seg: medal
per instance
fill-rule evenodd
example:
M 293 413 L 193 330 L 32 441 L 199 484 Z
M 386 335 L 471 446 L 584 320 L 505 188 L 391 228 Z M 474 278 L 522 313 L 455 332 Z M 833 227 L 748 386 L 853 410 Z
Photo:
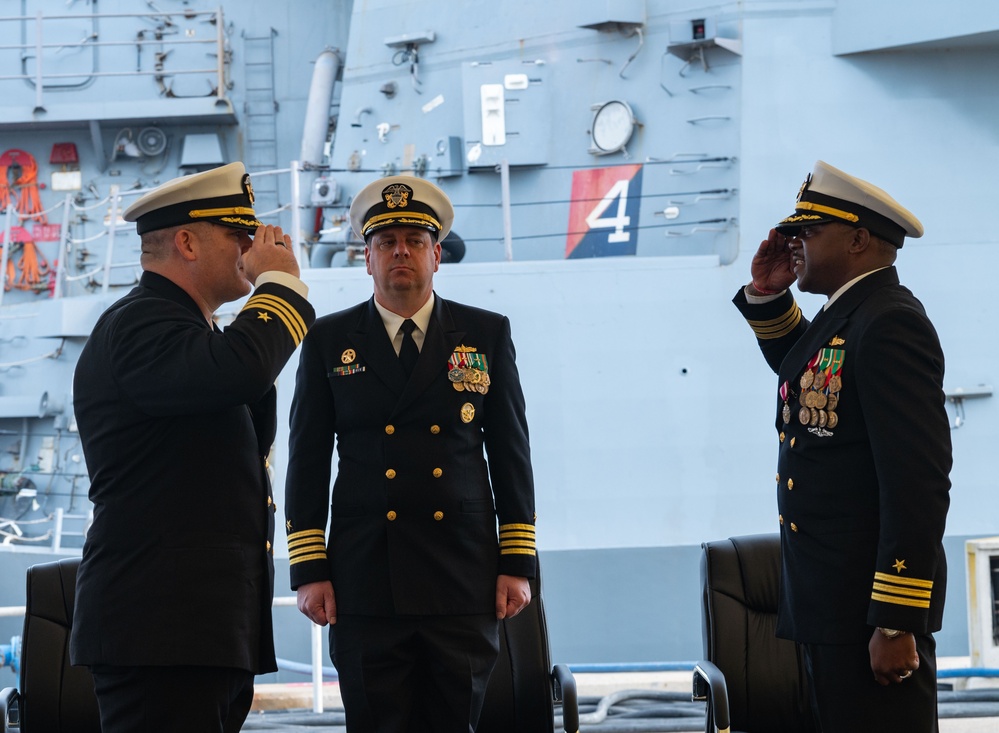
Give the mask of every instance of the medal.
M 825 386 L 826 382 L 827 376 L 826 372 L 821 370 L 817 372 L 813 381 L 813 389 L 817 390 L 821 389 Z
M 344 364 L 350 364 L 355 360 L 356 356 L 356 352 L 352 349 L 348 348 L 342 352 L 341 357 L 341 362 Z
M 838 399 L 839 399 L 837 394 L 829 394 L 827 398 L 827 403 L 825 406 L 828 410 L 832 411 L 836 409 L 838 405 Z
M 809 425 L 814 427 L 818 425 L 819 419 L 819 411 L 813 408 L 810 411 L 810 418 Z
M 463 369 L 459 368 L 452 368 L 448 373 L 449 380 L 453 383 L 458 383 L 463 382 L 465 378 L 465 374 Z
M 806 407 L 802 407 L 799 411 L 798 417 L 799 421 L 802 425 L 808 425 L 811 418 L 811 413 L 810 409 Z
M 828 410 L 827 419 L 827 427 L 831 429 L 835 428 L 838 423 L 838 415 L 834 412 Z
M 816 392 L 815 394 L 816 396 L 814 402 L 816 403 L 813 406 L 821 410 L 827 406 L 828 398 L 826 394 L 822 392 Z
M 785 425 L 789 423 L 791 418 L 791 409 L 789 405 L 785 402 L 783 406 L 782 413 L 782 418 Z
M 826 427 L 828 418 L 825 410 L 818 410 L 818 423 L 819 427 Z
M 829 380 L 829 391 L 832 393 L 839 392 L 842 387 L 842 378 L 837 374 L 832 376 Z
M 812 384 L 816 375 L 810 369 L 805 371 L 802 375 L 800 379 L 800 386 L 803 390 L 809 388 Z

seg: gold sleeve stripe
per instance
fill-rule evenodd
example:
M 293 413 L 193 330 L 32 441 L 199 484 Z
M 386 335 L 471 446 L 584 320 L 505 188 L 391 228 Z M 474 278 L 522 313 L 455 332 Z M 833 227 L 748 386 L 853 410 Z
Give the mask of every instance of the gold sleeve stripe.
M 902 577 L 880 572 L 876 572 L 874 576 L 874 580 L 897 585 L 901 585 L 931 589 L 934 581 L 930 580 Z
M 881 591 L 887 593 L 892 593 L 900 595 L 929 599 L 933 593 L 929 590 L 925 590 L 905 588 L 901 588 L 892 585 L 879 583 L 874 583 L 873 586 L 874 591 Z
M 304 553 L 320 551 L 325 552 L 326 546 L 324 542 L 320 540 L 315 541 L 290 543 L 288 545 L 290 555 L 299 555 Z
M 260 294 L 252 296 L 242 310 L 254 308 L 264 308 L 273 312 L 282 320 L 291 333 L 297 346 L 304 338 L 307 328 L 300 314 L 283 299 L 270 295 Z
M 263 309 L 274 313 L 284 324 L 291 334 L 296 346 L 301 342 L 305 332 L 304 323 L 296 312 L 287 305 L 286 301 L 268 296 L 259 295 L 251 298 L 240 312 L 255 309 Z
M 927 609 L 931 606 L 929 600 L 919 600 L 899 597 L 876 593 L 872 593 L 871 598 L 873 600 L 896 605 L 900 605 Z
M 514 548 L 503 548 L 500 552 L 501 555 L 511 555 L 515 554 L 524 555 L 536 556 L 536 552 L 530 549 Z
M 327 560 L 325 537 L 325 531 L 321 529 L 310 529 L 289 533 L 288 538 L 289 561 L 291 565 L 314 560 Z
M 276 314 L 282 321 L 288 329 L 297 345 L 301 342 L 308 330 L 300 314 L 285 300 L 272 295 L 260 294 L 251 297 L 240 311 L 263 308 Z
M 299 548 L 317 546 L 325 547 L 325 539 L 320 537 L 321 538 L 298 538 L 294 540 L 288 540 L 288 546 L 289 550 L 295 550 Z
M 289 540 L 296 540 L 303 537 L 320 537 L 325 538 L 325 531 L 321 529 L 311 529 L 307 530 L 301 530 L 289 534 Z
M 792 331 L 800 323 L 802 316 L 800 308 L 795 301 L 789 311 L 778 318 L 764 321 L 748 320 L 747 321 L 759 340 L 768 340 L 783 337 Z
M 319 560 L 324 561 L 328 560 L 327 556 L 324 551 L 323 553 L 319 553 L 311 554 L 299 557 L 300 556 L 294 556 L 289 558 L 289 565 L 293 565 L 309 561 Z
M 527 540 L 534 541 L 535 537 L 534 533 L 518 532 L 501 532 L 500 535 L 501 538 L 517 539 L 518 538 Z
M 510 523 L 512 524 L 506 524 L 499 527 L 500 532 L 515 530 L 527 531 L 533 534 L 536 530 L 534 525 L 527 524 Z

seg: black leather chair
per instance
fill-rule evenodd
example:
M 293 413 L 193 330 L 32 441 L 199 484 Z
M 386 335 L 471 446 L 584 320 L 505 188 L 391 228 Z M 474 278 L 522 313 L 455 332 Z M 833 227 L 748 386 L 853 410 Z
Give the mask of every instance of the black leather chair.
M 66 558 L 61 560 L 32 566 L 27 569 L 26 607 L 21 650 L 19 688 L 7 688 L 0 692 L 3 731 L 15 730 L 24 733 L 101 733 L 99 714 L 91 676 L 87 668 L 71 667 L 69 659 L 69 641 L 74 609 L 76 575 L 80 558 Z
M 575 681 L 567 665 L 551 665 L 547 628 L 539 574 L 538 579 L 531 581 L 532 601 L 517 617 L 500 622 L 500 655 L 490 679 L 477 733 L 553 733 L 555 706 L 561 704 L 562 728 L 566 733 L 578 733 L 579 717 Z
M 793 642 L 775 637 L 780 574 L 780 547 L 778 534 L 736 537 L 702 544 L 701 572 L 702 588 L 702 635 L 704 660 L 698 663 L 694 672 L 694 700 L 707 700 L 707 732 L 743 730 L 747 733 L 807 733 L 814 731 L 807 688 L 807 679 L 797 646 Z

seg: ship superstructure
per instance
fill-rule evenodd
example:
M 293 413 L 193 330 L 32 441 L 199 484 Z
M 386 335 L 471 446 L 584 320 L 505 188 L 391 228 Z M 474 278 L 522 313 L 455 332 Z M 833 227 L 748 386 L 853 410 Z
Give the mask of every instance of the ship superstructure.
M 137 193 L 175 176 L 239 159 L 253 172 L 258 215 L 292 230 L 318 312 L 332 312 L 370 297 L 371 283 L 345 217 L 352 195 L 381 175 L 404 173 L 432 178 L 453 198 L 458 216 L 436 284 L 441 295 L 506 313 L 511 319 L 528 406 L 538 492 L 538 529 L 553 647 L 560 659 L 583 664 L 695 659 L 699 653 L 698 544 L 729 535 L 776 531 L 774 377 L 759 358 L 752 335 L 729 301 L 748 276 L 750 258 L 818 158 L 877 182 L 921 218 L 927 236 L 907 243 L 897 263 L 903 281 L 923 300 L 945 347 L 955 453 L 948 547 L 952 569 L 940 654 L 968 654 L 963 541 L 997 533 L 998 497 L 988 456 L 995 433 L 992 366 L 999 358 L 989 334 L 997 315 L 989 275 L 999 260 L 988 217 L 999 174 L 999 7 L 983 0 L 949 4 L 879 0 L 746 0 L 736 3 L 636 0 L 484 4 L 480 2 L 261 2 L 20 0 L 0 8 L 0 204 L 5 245 L 0 263 L 0 562 L 9 587 L 41 552 L 79 552 L 88 519 L 87 479 L 72 411 L 74 362 L 98 314 L 137 280 L 138 240 L 119 215 Z M 271 457 L 280 506 L 287 435 L 285 422 Z M 278 380 L 286 416 L 294 377 L 294 361 Z M 802 295 L 802 309 L 813 313 L 822 301 Z

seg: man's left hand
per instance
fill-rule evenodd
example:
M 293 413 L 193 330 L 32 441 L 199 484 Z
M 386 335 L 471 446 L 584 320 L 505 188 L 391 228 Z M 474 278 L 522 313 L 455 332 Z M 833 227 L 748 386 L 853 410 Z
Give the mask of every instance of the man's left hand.
M 511 618 L 515 616 L 531 602 L 531 593 L 528 579 L 524 577 L 504 575 L 498 575 L 496 589 L 496 614 L 498 619 Z
M 887 638 L 876 628 L 869 643 L 871 667 L 877 682 L 884 686 L 891 684 L 903 683 L 919 666 L 914 634 L 907 632 L 895 638 Z

